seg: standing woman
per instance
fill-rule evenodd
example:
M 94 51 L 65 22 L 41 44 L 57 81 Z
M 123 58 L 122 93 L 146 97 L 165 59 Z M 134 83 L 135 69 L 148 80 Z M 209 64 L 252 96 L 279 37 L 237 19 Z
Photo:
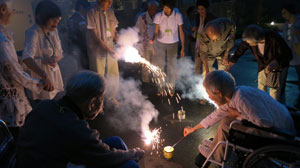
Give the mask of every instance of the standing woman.
M 290 62 L 290 65 L 295 67 L 297 73 L 298 79 L 298 86 L 300 91 L 300 54 L 295 52 L 297 51 L 295 49 L 295 44 L 296 44 L 300 45 L 300 16 L 298 15 L 297 15 L 295 6 L 291 4 L 286 4 L 281 7 L 281 9 L 282 17 L 287 21 L 284 26 L 283 33 L 283 37 L 291 49 L 293 53 L 293 58 Z M 300 108 L 300 96 L 299 94 L 295 107 Z
M 195 52 L 195 74 L 197 75 L 201 75 L 201 66 L 202 64 L 199 53 L 200 37 L 200 35 L 204 28 L 206 24 L 210 21 L 217 18 L 216 17 L 216 16 L 207 10 L 210 4 L 208 0 L 197 0 L 197 2 L 196 4 L 199 15 L 196 15 L 196 22 L 197 30 Z
M 35 18 L 36 24 L 30 27 L 26 32 L 25 43 L 25 47 L 22 58 L 24 62 L 31 71 L 31 75 L 34 77 L 39 78 L 50 83 L 49 87 L 53 87 L 53 90 L 50 92 L 43 91 L 38 94 L 32 93 L 32 99 L 37 101 L 44 99 L 53 99 L 59 92 L 63 91 L 63 82 L 60 69 L 57 63 L 63 58 L 63 53 L 60 40 L 58 34 L 57 27 L 61 19 L 61 12 L 59 8 L 56 4 L 51 1 L 44 0 L 39 3 L 36 8 L 35 13 Z
M 171 91 L 170 96 L 173 96 L 175 91 L 176 72 L 177 56 L 179 37 L 180 35 L 181 45 L 180 57 L 183 58 L 185 54 L 184 53 L 184 35 L 182 26 L 183 22 L 182 14 L 175 8 L 176 0 L 161 0 L 161 4 L 163 11 L 156 14 L 154 18 L 155 30 L 153 38 L 150 42 L 151 43 L 155 42 L 154 47 L 154 52 L 155 50 L 153 61 L 154 64 L 161 68 L 162 71 L 164 71 L 166 65 L 166 72 L 168 80 L 172 87 Z M 162 84 L 162 87 L 159 86 L 157 96 L 161 96 L 167 84 Z
M 27 98 L 25 94 L 24 89 L 25 88 L 29 89 L 35 92 L 39 92 L 41 89 L 41 84 L 47 87 L 48 84 L 36 79 L 31 78 L 28 74 L 24 72 L 21 65 L 19 64 L 18 59 L 14 45 L 13 32 L 4 27 L 10 23 L 11 18 L 13 11 L 11 7 L 10 7 L 12 2 L 8 2 L 0 0 L 0 119 L 6 122 L 7 125 L 14 138 L 16 139 L 18 135 L 19 129 L 24 124 L 25 118 L 32 109 Z

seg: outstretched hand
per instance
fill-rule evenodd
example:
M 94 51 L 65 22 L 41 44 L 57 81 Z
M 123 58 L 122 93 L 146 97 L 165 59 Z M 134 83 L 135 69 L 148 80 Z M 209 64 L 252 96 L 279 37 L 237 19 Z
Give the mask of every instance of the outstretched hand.
M 194 132 L 194 129 L 191 127 L 185 127 L 184 130 L 184 137 L 185 137 Z
M 134 160 L 138 160 L 137 161 L 142 159 L 144 157 L 145 151 L 144 150 L 137 147 L 138 148 L 135 148 L 133 149 L 136 154 L 135 153 L 135 157 Z

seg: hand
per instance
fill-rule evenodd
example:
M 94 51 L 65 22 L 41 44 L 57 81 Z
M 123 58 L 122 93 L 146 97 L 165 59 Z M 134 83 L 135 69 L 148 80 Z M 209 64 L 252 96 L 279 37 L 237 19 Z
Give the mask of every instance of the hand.
M 237 109 L 230 107 L 229 107 L 227 111 L 227 116 L 230 118 L 236 118 L 240 116 L 241 114 Z
M 181 53 L 180 58 L 183 58 L 185 56 L 184 49 L 183 47 L 181 50 Z
M 154 43 L 154 41 L 153 40 L 149 40 L 149 44 L 153 45 Z
M 118 59 L 119 57 L 119 55 L 117 54 L 118 53 L 113 50 L 110 51 L 113 58 Z
M 222 60 L 222 65 L 228 66 L 229 62 L 228 59 L 224 58 Z
M 135 156 L 134 160 L 138 160 L 137 161 L 143 158 L 144 156 L 145 151 L 143 149 L 137 148 L 135 148 L 133 149 L 136 154 L 135 155 Z
M 267 67 L 266 72 L 267 74 L 271 72 L 272 71 L 278 71 L 279 69 L 279 64 L 277 60 L 275 58 Z
M 49 92 L 54 90 L 54 88 L 47 76 L 46 76 L 41 79 L 43 87 L 44 90 L 49 91 Z
M 234 64 L 233 62 L 229 62 L 229 63 L 226 67 L 225 71 L 229 71 L 232 67 Z
M 45 64 L 52 66 L 55 64 L 57 63 L 55 62 L 57 62 L 55 58 L 51 57 L 46 57 L 42 59 L 42 63 Z
M 191 127 L 185 127 L 184 130 L 184 137 L 185 137 L 194 132 L 194 129 Z
M 197 31 L 198 28 L 194 26 L 193 28 L 192 26 L 192 30 L 193 32 Z

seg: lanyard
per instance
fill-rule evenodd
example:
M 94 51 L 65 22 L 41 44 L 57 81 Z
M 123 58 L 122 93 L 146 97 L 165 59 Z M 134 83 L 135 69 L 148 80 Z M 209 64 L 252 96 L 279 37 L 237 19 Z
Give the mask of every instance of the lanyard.
M 43 32 L 52 49 L 53 51 L 52 57 L 56 56 L 55 55 L 55 48 L 53 44 L 45 32 Z

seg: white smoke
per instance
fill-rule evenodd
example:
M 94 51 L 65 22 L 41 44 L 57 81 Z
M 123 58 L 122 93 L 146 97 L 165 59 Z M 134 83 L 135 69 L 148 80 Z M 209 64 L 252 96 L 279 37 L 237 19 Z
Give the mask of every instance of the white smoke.
M 150 132 L 149 125 L 152 120 L 157 120 L 158 112 L 155 108 L 153 104 L 143 95 L 140 89 L 140 81 L 136 81 L 132 79 L 126 80 L 120 77 L 119 88 L 117 98 L 120 103 L 120 107 L 115 109 L 117 110 L 109 120 L 114 126 L 118 129 L 124 128 L 132 130 L 142 134 L 141 137 L 145 136 L 146 132 Z M 119 36 L 118 43 L 118 48 L 116 49 L 120 59 L 124 60 L 126 62 L 136 63 L 141 61 L 142 57 L 141 57 L 135 48 L 139 40 L 138 28 L 129 28 L 127 29 L 122 29 Z M 110 85 L 108 80 L 107 85 Z M 123 126 L 126 125 L 126 127 Z
M 120 102 L 120 105 L 109 119 L 113 126 L 122 131 L 122 129 L 127 129 L 135 131 L 142 134 L 142 137 L 149 129 L 149 123 L 153 120 L 157 121 L 158 113 L 153 104 L 148 100 L 146 96 L 143 95 L 140 89 L 140 82 L 132 79 L 126 80 L 121 77 L 120 82 L 117 98 Z
M 182 98 L 186 98 L 193 101 L 201 100 L 205 99 L 206 100 L 217 107 L 217 106 L 209 97 L 203 85 L 203 76 L 201 75 L 195 75 L 194 72 L 194 65 L 193 61 L 189 58 L 188 57 L 184 57 L 184 58 L 178 60 L 177 68 L 178 70 L 178 79 L 176 82 L 176 86 L 181 92 L 182 90 Z

